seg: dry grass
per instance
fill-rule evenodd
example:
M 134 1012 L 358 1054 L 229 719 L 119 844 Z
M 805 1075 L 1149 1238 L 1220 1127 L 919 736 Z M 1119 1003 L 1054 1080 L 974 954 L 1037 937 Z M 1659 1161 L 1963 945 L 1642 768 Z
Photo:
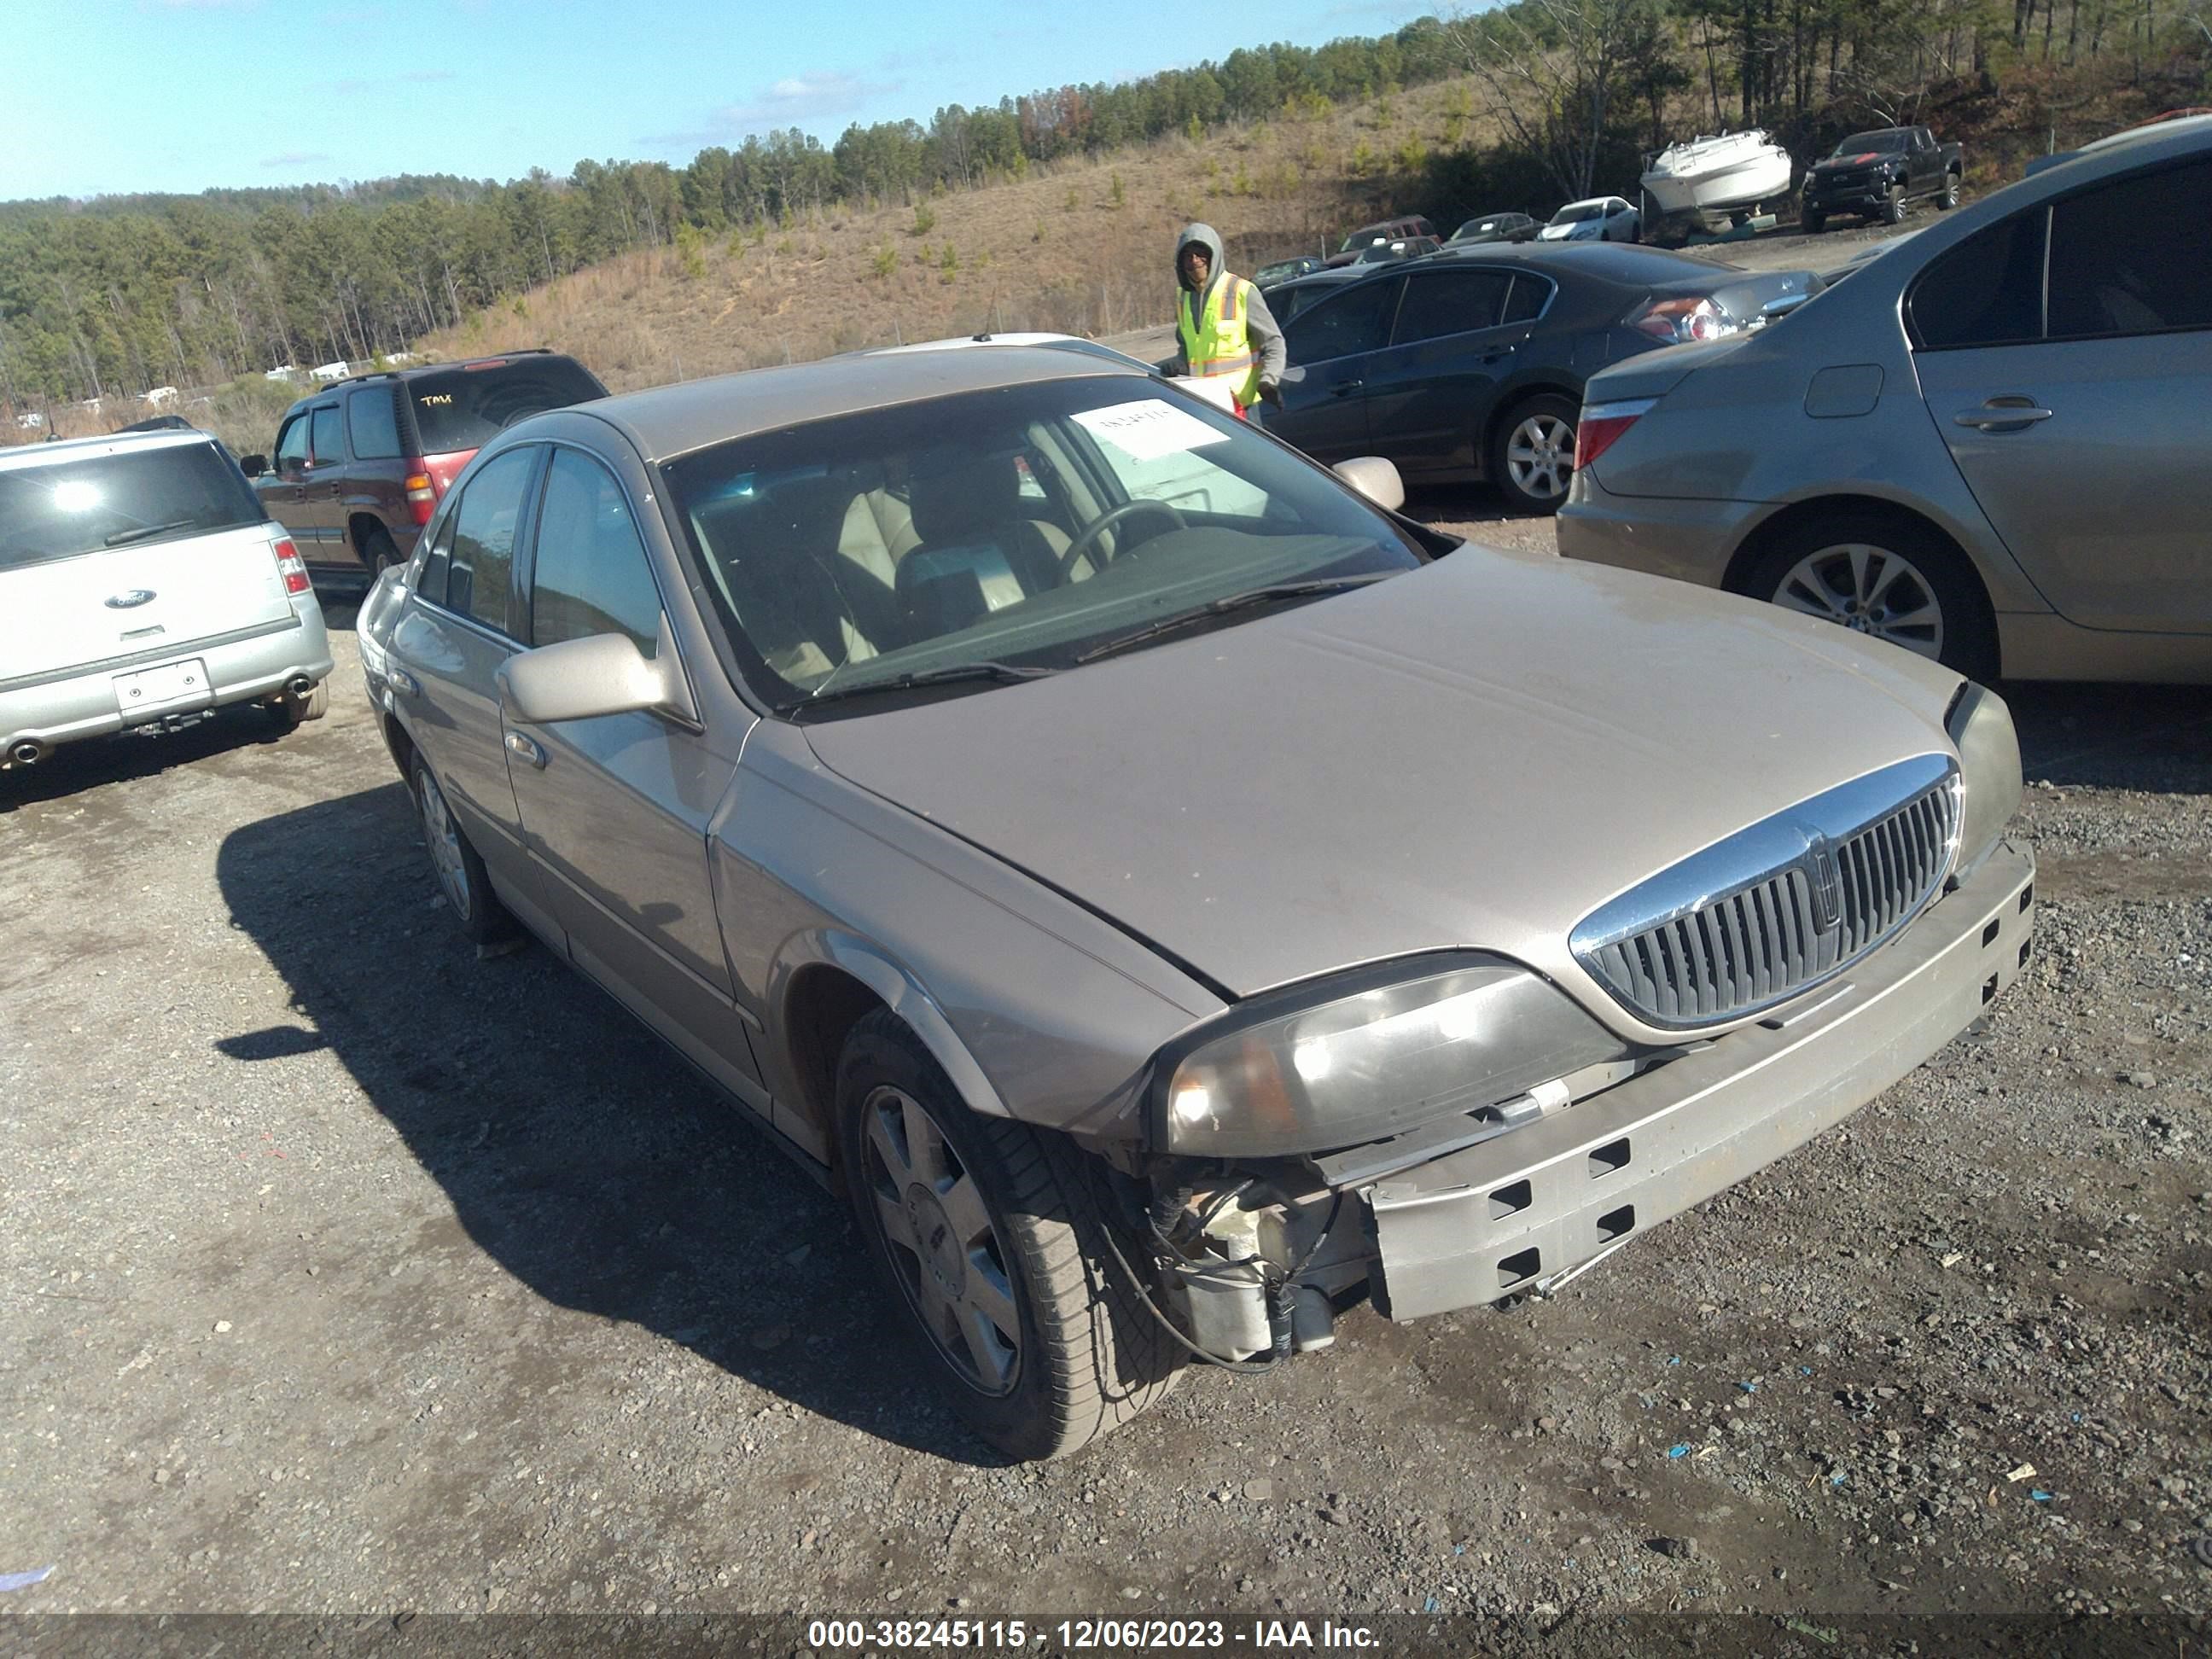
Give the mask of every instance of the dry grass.
M 1489 137 L 1470 130 L 1463 88 L 1444 82 L 1373 105 L 1215 131 L 1199 145 L 1181 136 L 1095 159 L 1072 159 L 983 189 L 869 210 L 836 210 L 757 240 L 715 242 L 686 257 L 674 247 L 629 254 L 572 274 L 418 343 L 415 349 L 447 357 L 538 343 L 577 355 L 617 391 L 882 345 L 986 331 L 1042 330 L 1097 336 L 1166 321 L 1171 313 L 1170 246 L 1182 224 L 1202 218 L 1224 234 L 1236 270 L 1329 246 L 1357 223 L 1393 210 L 1394 171 L 1407 156 Z

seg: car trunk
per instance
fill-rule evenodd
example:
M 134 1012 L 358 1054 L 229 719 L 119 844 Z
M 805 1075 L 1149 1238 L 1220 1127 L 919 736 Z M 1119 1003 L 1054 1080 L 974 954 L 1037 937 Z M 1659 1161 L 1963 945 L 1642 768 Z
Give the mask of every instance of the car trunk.
M 0 677 L 13 679 L 173 647 L 179 653 L 210 636 L 293 620 L 294 613 L 271 549 L 270 526 L 257 524 L 189 538 L 144 544 L 42 562 L 0 568 Z

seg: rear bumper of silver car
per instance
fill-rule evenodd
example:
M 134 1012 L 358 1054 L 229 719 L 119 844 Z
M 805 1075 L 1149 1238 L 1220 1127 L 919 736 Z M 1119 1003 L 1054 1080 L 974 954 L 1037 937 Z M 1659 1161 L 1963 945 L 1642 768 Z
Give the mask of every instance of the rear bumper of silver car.
M 1717 499 L 1613 495 L 1585 469 L 1577 472 L 1555 521 L 1559 552 L 1562 557 L 1643 571 L 1711 587 L 1722 584 L 1732 554 L 1769 508 L 1758 503 Z
M 1545 1285 L 1761 1169 L 1849 1115 L 1940 1049 L 2012 982 L 2027 961 L 2033 921 L 2033 856 L 2005 842 L 1974 873 L 1883 949 L 1803 1002 L 1510 1133 L 1376 1181 L 1362 1188 L 1379 1258 L 1371 1267 L 1374 1301 L 1389 1317 L 1401 1320 L 1488 1303 Z
M 293 603 L 291 619 L 195 641 L 183 641 L 78 670 L 0 682 L 0 761 L 26 744 L 47 750 L 60 744 L 198 713 L 207 708 L 276 696 L 301 679 L 318 684 L 330 675 L 333 665 L 321 609 L 312 600 Z M 143 707 L 125 706 L 118 679 L 193 662 L 201 665 L 190 687 L 175 686 L 176 695 Z

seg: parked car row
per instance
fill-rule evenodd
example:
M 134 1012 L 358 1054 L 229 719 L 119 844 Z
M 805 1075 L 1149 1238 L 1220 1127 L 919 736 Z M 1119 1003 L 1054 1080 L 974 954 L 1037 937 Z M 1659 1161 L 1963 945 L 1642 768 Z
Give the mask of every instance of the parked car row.
M 1609 364 L 1585 386 L 1578 469 L 1559 526 L 1562 554 L 1698 581 L 1814 615 L 1931 658 L 1976 678 L 2212 679 L 2212 116 L 2154 125 L 2082 153 L 1881 249 L 1784 321 L 1753 336 Z

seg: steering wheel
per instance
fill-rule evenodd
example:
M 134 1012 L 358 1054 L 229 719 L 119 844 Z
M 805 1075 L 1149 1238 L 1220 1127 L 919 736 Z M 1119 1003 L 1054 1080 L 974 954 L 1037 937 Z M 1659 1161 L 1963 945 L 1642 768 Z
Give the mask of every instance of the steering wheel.
M 1079 533 L 1065 551 L 1059 556 L 1058 574 L 1060 581 L 1066 583 L 1074 564 L 1108 529 L 1146 509 L 1166 515 L 1178 531 L 1188 528 L 1188 522 L 1180 512 L 1167 502 L 1151 498 L 1137 497 L 1103 514 Z

